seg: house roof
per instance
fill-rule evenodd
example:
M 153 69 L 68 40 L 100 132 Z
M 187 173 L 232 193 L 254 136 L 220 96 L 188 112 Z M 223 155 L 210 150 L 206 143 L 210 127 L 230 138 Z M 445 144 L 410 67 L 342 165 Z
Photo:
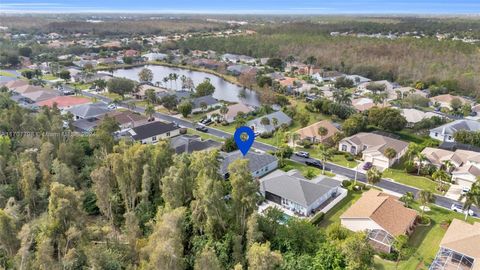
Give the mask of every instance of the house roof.
M 59 94 L 58 92 L 51 90 L 42 90 L 38 91 L 26 93 L 24 93 L 21 95 L 35 102 L 39 102 L 57 97 Z
M 89 103 L 91 102 L 90 99 L 81 97 L 67 96 L 58 96 L 47 100 L 41 101 L 37 103 L 38 106 L 42 106 L 53 107 L 54 104 L 56 104 L 58 108 L 72 107 L 73 106 Z
M 307 180 L 296 170 L 292 170 L 288 172 L 278 170 L 261 179 L 261 188 L 264 190 L 289 200 L 295 202 L 304 207 L 308 207 L 330 191 L 340 186 L 341 182 L 327 177 L 320 177 L 316 180 Z
M 13 81 L 9 81 L 3 84 L 3 86 L 5 86 L 10 89 L 11 88 L 15 88 L 23 86 L 28 85 L 28 82 L 23 80 L 11 80 Z
M 11 88 L 11 90 L 19 94 L 25 94 L 33 92 L 46 90 L 48 89 L 38 86 L 37 86 L 26 84 L 26 85 L 14 87 Z
M 250 107 L 242 103 L 238 103 L 236 104 L 227 106 L 228 110 L 229 111 L 225 114 L 225 118 L 228 119 L 234 119 L 237 115 L 239 112 L 248 113 L 254 110 Z M 216 110 L 210 113 L 208 114 L 210 115 L 216 113 L 220 114 L 220 110 Z
M 173 138 L 170 140 L 170 144 L 174 151 L 178 154 L 186 152 L 191 153 L 195 151 L 200 151 L 212 148 L 220 148 L 222 144 L 218 142 L 208 139 L 203 141 L 200 136 L 194 135 L 182 135 Z
M 431 130 L 431 132 L 435 132 L 443 134 L 453 134 L 460 130 L 475 131 L 479 131 L 480 129 L 480 122 L 474 120 L 470 120 L 462 119 L 460 120 L 456 120 L 438 127 Z
M 457 219 L 453 219 L 443 238 L 440 243 L 441 247 L 447 248 L 472 258 L 474 259 L 474 265 L 473 269 L 480 269 L 480 223 L 476 221 L 473 225 L 466 222 Z
M 383 193 L 377 190 L 371 189 L 363 194 L 361 198 L 358 200 L 348 209 L 341 215 L 341 219 L 348 218 L 368 218 L 374 221 L 386 231 L 393 236 L 405 234 L 417 216 L 417 212 L 411 209 L 404 207 L 402 203 L 398 201 L 398 199 L 392 196 Z
M 472 102 L 460 96 L 456 96 L 449 94 L 443 94 L 445 95 L 441 95 L 435 96 L 430 98 L 431 101 L 437 102 L 450 103 L 453 99 L 457 98 L 458 99 L 463 103 L 470 103 Z
M 311 138 L 315 138 L 322 139 L 322 141 L 329 138 L 339 131 L 337 127 L 333 125 L 332 121 L 327 120 L 323 120 L 303 128 L 296 131 L 300 136 L 301 139 Z M 323 136 L 319 135 L 318 132 L 319 127 L 323 127 L 327 129 L 327 134 Z
M 359 98 L 357 99 L 353 99 L 352 102 L 352 106 L 357 110 L 361 112 L 372 108 L 376 106 L 381 108 L 384 107 L 388 107 L 391 105 L 387 103 L 383 104 L 375 104 L 372 99 L 368 98 Z
M 93 117 L 93 118 L 84 119 L 80 119 L 73 122 L 72 124 L 75 129 L 81 132 L 90 132 L 100 123 L 98 118 Z
M 104 103 L 98 102 L 99 103 L 85 104 L 79 105 L 66 110 L 68 111 L 72 113 L 72 114 L 81 118 L 87 118 L 96 117 L 104 114 L 109 112 L 108 108 L 107 107 Z
M 424 119 L 428 119 L 434 116 L 441 116 L 437 114 L 430 112 L 425 112 L 415 109 L 403 109 L 402 108 L 401 113 L 406 119 L 408 123 L 417 123 Z
M 259 128 L 264 130 L 268 132 L 272 131 L 279 126 L 283 124 L 290 124 L 292 120 L 288 115 L 281 111 L 277 111 L 270 114 L 260 117 L 259 117 L 248 122 L 247 122 L 246 126 L 251 126 Z M 270 124 L 268 125 L 263 126 L 261 123 L 261 119 L 265 117 L 270 120 Z M 278 124 L 275 126 L 273 126 L 273 122 L 272 119 L 275 118 L 278 120 Z
M 173 123 L 166 123 L 158 121 L 154 121 L 156 122 L 151 122 L 140 126 L 134 127 L 129 131 L 131 135 L 132 138 L 137 141 L 140 140 L 146 139 L 151 137 L 154 136 L 162 134 L 178 129 L 178 127 Z
M 131 110 L 127 110 L 123 111 L 112 111 L 105 114 L 101 115 L 98 117 L 100 120 L 107 116 L 112 117 L 116 120 L 119 125 L 123 125 L 128 123 L 145 122 L 147 121 L 147 117 L 138 113 L 130 111 Z
M 249 159 L 249 168 L 252 173 L 272 163 L 278 159 L 274 156 L 269 154 L 262 154 L 250 151 L 244 156 L 242 154 L 239 150 L 233 152 L 227 153 L 221 153 L 223 159 L 221 163 L 220 170 L 221 175 L 225 175 L 228 171 L 228 166 L 233 162 L 238 159 Z
M 219 103 L 219 101 L 212 96 L 210 95 L 206 96 L 199 97 L 192 99 L 193 107 L 196 108 L 200 108 L 202 103 L 204 103 L 208 106 L 214 105 Z
M 392 148 L 398 153 L 402 151 L 408 147 L 408 143 L 403 141 L 392 138 L 385 136 L 373 133 L 366 133 L 362 132 L 357 134 L 343 139 L 342 142 L 346 141 L 352 144 L 360 146 L 367 146 L 367 149 L 365 151 L 375 150 L 379 151 L 383 153 L 387 148 Z

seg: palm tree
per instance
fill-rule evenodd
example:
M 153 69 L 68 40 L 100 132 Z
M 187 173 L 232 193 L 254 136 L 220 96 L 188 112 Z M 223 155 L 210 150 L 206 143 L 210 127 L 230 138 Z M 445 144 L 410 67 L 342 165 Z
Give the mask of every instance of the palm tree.
M 201 102 L 200 105 L 201 110 L 204 111 L 208 108 L 208 106 L 205 102 Z
M 322 126 L 320 126 L 317 130 L 317 132 L 320 136 L 320 142 L 324 141 L 323 140 L 323 136 L 327 135 L 328 133 L 328 129 Z
M 151 120 L 154 113 L 155 113 L 155 109 L 153 105 L 152 104 L 148 104 L 145 108 L 144 112 L 145 114 L 148 118 L 148 120 Z
M 352 95 L 351 93 L 346 91 L 343 89 L 338 89 L 333 92 L 333 97 L 334 101 L 341 104 L 345 104 L 347 105 L 351 104 L 352 101 L 351 100 Z
M 410 205 L 414 202 L 415 198 L 413 193 L 412 192 L 408 192 L 403 196 L 399 199 L 399 200 L 404 203 L 404 205 L 408 208 L 410 208 Z
M 466 199 L 464 204 L 463 209 L 465 212 L 465 220 L 467 219 L 470 208 L 474 205 L 477 207 L 480 207 L 480 180 L 477 180 L 477 182 L 473 184 L 470 190 L 466 193 L 462 195 L 461 194 L 460 200 Z
M 423 216 L 425 208 L 427 204 L 432 202 L 436 199 L 435 198 L 431 191 L 425 190 L 421 190 L 418 195 L 419 197 L 420 204 L 422 205 L 421 210 L 421 216 Z
M 182 87 L 181 85 L 182 90 L 186 89 L 186 85 L 187 77 L 185 75 L 181 75 L 180 77 L 181 83 Z
M 386 157 L 390 160 L 395 158 L 397 155 L 397 153 L 395 149 L 389 147 L 389 148 L 386 149 L 384 153 Z
M 444 161 L 443 162 L 443 166 L 448 173 L 451 173 L 452 171 L 455 167 L 455 166 L 450 160 L 446 160 Z
M 219 111 L 222 116 L 224 121 L 226 121 L 225 116 L 228 112 L 229 111 L 228 107 L 224 104 L 219 110 Z
M 432 178 L 439 184 L 438 189 L 442 192 L 444 191 L 444 187 L 446 182 L 450 180 L 450 176 L 447 172 L 442 169 L 438 169 L 432 174 Z
M 176 89 L 178 89 L 177 84 L 177 80 L 179 77 L 180 76 L 176 73 L 172 73 L 172 79 L 175 83 Z
M 270 119 L 267 117 L 263 117 L 262 119 L 261 117 L 260 124 L 262 124 L 264 126 L 270 125 Z
M 167 76 L 163 78 L 163 82 L 165 83 L 165 87 L 166 85 L 170 80 L 169 76 Z M 171 90 L 171 87 L 170 88 Z
M 293 133 L 291 136 L 293 145 L 294 147 L 294 152 L 296 149 L 296 143 L 300 138 L 300 134 L 296 133 Z
M 371 167 L 366 173 L 367 178 L 367 182 L 372 186 L 380 181 L 382 176 L 382 172 L 381 172 L 375 167 Z
M 417 171 L 417 175 L 421 174 L 420 173 L 420 171 L 423 165 L 423 162 L 428 160 L 425 154 L 424 154 L 420 152 L 419 151 L 416 155 L 417 162 L 417 166 L 418 170 Z
M 275 128 L 278 124 L 278 119 L 274 117 L 272 119 L 272 124 Z
M 326 161 L 330 160 L 333 155 L 332 151 L 324 145 L 323 144 L 319 144 L 317 147 L 319 158 L 322 162 L 322 174 L 325 174 L 325 165 Z

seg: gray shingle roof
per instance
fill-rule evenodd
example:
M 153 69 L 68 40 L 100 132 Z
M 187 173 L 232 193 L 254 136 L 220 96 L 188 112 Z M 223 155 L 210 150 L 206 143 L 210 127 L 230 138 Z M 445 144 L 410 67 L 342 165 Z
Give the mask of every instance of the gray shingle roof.
M 76 106 L 67 110 L 68 111 L 72 113 L 72 114 L 81 118 L 90 118 L 100 116 L 105 114 L 109 112 L 109 110 L 105 104 L 100 102 L 99 103 L 87 104 Z
M 432 132 L 436 132 L 444 134 L 453 134 L 458 131 L 462 130 L 473 131 L 479 131 L 480 129 L 480 122 L 472 120 L 467 120 L 463 119 L 461 120 L 457 120 L 438 127 L 431 130 Z
M 222 153 L 222 157 L 223 159 L 221 163 L 220 170 L 221 175 L 225 175 L 228 171 L 228 167 L 234 160 L 245 158 L 249 160 L 249 168 L 252 173 L 259 170 L 267 165 L 272 163 L 278 159 L 274 156 L 269 154 L 264 154 L 256 153 L 251 151 L 247 153 L 247 154 L 244 158 L 242 154 L 239 150 L 229 153 Z
M 192 99 L 193 107 L 196 108 L 200 108 L 201 103 L 204 103 L 208 105 L 206 106 L 210 106 L 219 103 L 217 99 L 213 98 L 213 96 L 209 95 L 207 96 L 199 97 Z
M 312 180 L 308 180 L 302 177 L 295 169 L 286 173 L 277 171 L 273 173 L 273 176 L 268 176 L 261 180 L 261 185 L 264 190 L 281 197 L 297 203 L 305 207 L 309 206 L 331 190 L 340 186 L 342 184 L 338 181 L 327 177 L 322 177 Z
M 256 131 L 258 131 L 262 133 L 265 132 L 270 132 L 272 131 L 283 124 L 291 125 L 290 124 L 292 120 L 292 119 L 282 111 L 279 111 L 272 113 L 252 120 L 248 122 L 247 122 L 246 126 L 253 127 L 255 127 Z M 266 117 L 270 120 L 270 124 L 268 125 L 262 125 L 261 123 L 261 119 L 263 118 Z M 274 127 L 272 119 L 275 118 L 278 120 L 278 124 Z
M 207 140 L 203 140 L 198 136 L 186 135 L 183 135 L 172 138 L 170 141 L 171 146 L 177 154 L 184 153 L 188 148 L 188 153 L 191 153 L 195 151 L 200 151 L 205 150 L 211 148 L 219 148 L 222 144 L 218 142 L 209 139 Z
M 131 137 L 135 140 L 137 141 L 149 138 L 153 136 L 159 135 L 162 134 L 178 129 L 178 127 L 173 123 L 165 123 L 158 121 L 154 121 L 156 122 L 151 122 L 140 126 L 134 127 L 131 129 L 133 132 Z

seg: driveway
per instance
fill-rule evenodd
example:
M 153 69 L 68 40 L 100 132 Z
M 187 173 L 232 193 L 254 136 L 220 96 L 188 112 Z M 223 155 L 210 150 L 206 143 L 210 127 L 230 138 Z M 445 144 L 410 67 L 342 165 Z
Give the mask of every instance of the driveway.
M 461 196 L 462 186 L 454 184 L 452 184 L 449 189 L 445 195 L 445 197 L 449 198 L 453 200 L 459 200 L 460 196 Z

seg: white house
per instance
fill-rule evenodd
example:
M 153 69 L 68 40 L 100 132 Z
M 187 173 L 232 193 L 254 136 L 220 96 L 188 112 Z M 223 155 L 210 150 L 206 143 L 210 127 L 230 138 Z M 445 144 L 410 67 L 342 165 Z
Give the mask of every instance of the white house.
M 324 176 L 320 176 L 314 179 L 310 180 L 305 179 L 298 170 L 292 170 L 288 172 L 284 172 L 280 170 L 277 170 L 264 177 L 260 181 L 260 192 L 266 199 L 284 207 L 302 216 L 308 216 L 315 212 L 315 210 L 330 199 L 339 195 L 342 188 L 340 187 L 341 183 L 338 181 Z
M 480 131 L 480 122 L 474 120 L 470 120 L 462 119 L 463 120 L 458 120 L 451 122 L 430 130 L 430 137 L 437 140 L 449 142 L 454 142 L 454 134 L 460 130 L 473 131 Z
M 234 161 L 238 159 L 249 159 L 249 168 L 251 173 L 253 177 L 261 177 L 273 171 L 278 168 L 278 160 L 275 156 L 268 154 L 263 154 L 250 151 L 244 156 L 242 154 L 239 150 L 233 152 L 227 153 L 221 153 L 221 159 L 220 174 L 226 179 L 229 177 L 228 166 Z

